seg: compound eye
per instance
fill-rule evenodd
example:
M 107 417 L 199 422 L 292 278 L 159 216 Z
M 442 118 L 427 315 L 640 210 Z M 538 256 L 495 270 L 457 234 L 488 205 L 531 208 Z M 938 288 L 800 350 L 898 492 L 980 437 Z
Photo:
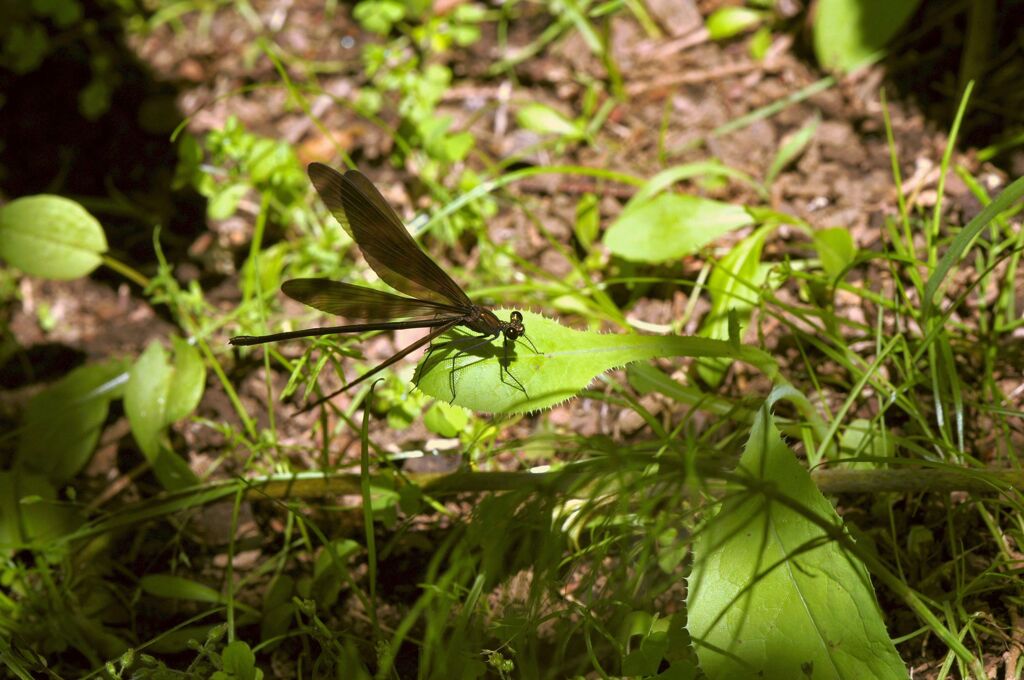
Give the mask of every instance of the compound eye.
M 511 311 L 510 318 L 511 322 L 516 323 L 520 323 L 524 320 L 522 314 L 518 311 Z

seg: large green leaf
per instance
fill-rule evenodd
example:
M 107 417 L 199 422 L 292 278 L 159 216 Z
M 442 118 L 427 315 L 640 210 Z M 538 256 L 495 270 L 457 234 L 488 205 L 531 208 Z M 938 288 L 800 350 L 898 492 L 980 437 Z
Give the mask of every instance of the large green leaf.
M 17 464 L 36 473 L 46 475 L 54 486 L 60 486 L 74 476 L 91 457 L 108 412 L 110 400 L 121 396 L 129 362 L 120 359 L 104 363 L 84 366 L 72 371 L 59 381 L 33 397 L 26 410 L 17 450 Z
M 170 382 L 168 386 L 165 418 L 168 425 L 189 415 L 198 405 L 203 393 L 206 377 L 206 369 L 198 350 L 183 339 L 175 336 L 171 338 L 174 355 L 174 363 Z
M 702 527 L 694 544 L 694 564 L 688 584 L 688 626 L 703 670 L 712 680 L 745 677 L 773 680 L 804 678 L 894 679 L 908 677 L 905 668 L 887 634 L 866 568 L 848 548 L 849 540 L 836 513 L 782 440 L 766 403 L 757 416 L 736 473 L 748 482 L 724 500 L 718 512 Z
M 648 200 L 632 202 L 609 228 L 604 241 L 611 253 L 630 260 L 648 262 L 663 262 L 691 254 L 728 232 L 753 223 L 753 219 L 744 207 L 688 195 L 661 193 Z
M 162 443 L 165 428 L 191 412 L 198 402 L 205 380 L 205 369 L 194 347 L 176 339 L 174 343 L 175 358 L 173 366 L 169 363 L 166 351 L 158 341 L 153 341 L 133 365 L 125 391 L 125 409 L 134 436 L 141 450 L 153 466 L 155 474 L 167 489 L 177 489 L 192 485 L 198 481 L 183 459 L 172 452 Z
M 882 48 L 896 35 L 918 6 L 920 0 L 819 0 L 814 25 L 814 46 L 816 55 L 820 63 L 827 68 L 845 71 L 857 67 Z
M 0 258 L 28 274 L 53 279 L 72 279 L 87 275 L 101 263 L 101 256 L 108 248 L 103 230 L 98 221 L 79 204 L 63 197 L 46 194 L 19 198 L 0 208 Z
M 537 314 L 523 311 L 527 339 L 520 339 L 506 351 L 501 341 L 486 342 L 475 336 L 458 335 L 430 352 L 417 371 L 417 386 L 427 394 L 480 412 L 523 412 L 550 407 L 572 397 L 605 371 L 636 361 L 669 356 L 720 357 L 743 361 L 754 365 L 774 378 L 777 372 L 776 365 L 770 356 L 754 348 L 721 341 L 695 337 L 613 334 L 573 330 Z M 498 310 L 499 317 L 507 318 L 508 310 Z

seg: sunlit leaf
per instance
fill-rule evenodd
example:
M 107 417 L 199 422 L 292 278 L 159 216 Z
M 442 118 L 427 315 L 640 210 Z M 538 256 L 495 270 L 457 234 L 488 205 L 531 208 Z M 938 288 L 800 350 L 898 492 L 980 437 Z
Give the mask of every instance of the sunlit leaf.
M 199 403 L 205 386 L 206 368 L 198 350 L 180 337 L 174 336 L 172 340 L 174 355 L 174 364 L 168 389 L 165 417 L 166 424 L 171 424 L 191 414 Z
M 213 220 L 223 220 L 233 215 L 240 201 L 251 188 L 248 184 L 239 182 L 220 187 L 210 196 L 207 206 L 207 216 Z
M 815 231 L 813 235 L 814 242 L 823 268 L 833 282 L 840 277 L 856 257 L 857 249 L 849 230 L 842 228 L 830 228 Z
M 541 134 L 551 134 L 566 137 L 572 139 L 584 137 L 584 127 L 580 124 L 567 118 L 556 110 L 546 105 L 538 103 L 533 103 L 520 107 L 516 113 L 516 120 L 520 127 Z
M 452 405 L 442 401 L 435 401 L 424 414 L 423 423 L 429 430 L 443 437 L 453 437 L 464 431 L 469 421 L 469 415 L 463 407 Z
M 159 451 L 159 438 L 165 423 L 167 388 L 170 382 L 172 370 L 167 360 L 167 352 L 158 341 L 153 341 L 136 361 L 131 370 L 125 393 L 125 409 L 135 440 L 146 457 L 151 461 L 155 460 Z
M 523 312 L 528 339 L 519 339 L 509 350 L 507 361 L 502 341 L 485 342 L 476 336 L 456 336 L 448 343 L 437 346 L 419 366 L 417 376 L 419 388 L 431 396 L 480 412 L 523 412 L 550 407 L 575 395 L 605 371 L 631 362 L 671 356 L 721 357 L 743 361 L 754 365 L 774 378 L 778 369 L 770 356 L 752 347 L 735 346 L 727 342 L 694 337 L 603 333 L 573 330 L 537 314 Z M 508 318 L 508 310 L 499 310 L 499 317 Z
M 153 341 L 131 368 L 125 391 L 125 410 L 134 436 L 141 450 L 153 466 L 154 472 L 166 488 L 174 489 L 192 485 L 199 481 L 182 459 L 162 445 L 165 428 L 191 411 L 198 401 L 196 389 L 200 396 L 206 369 L 196 366 L 195 350 L 183 342 L 175 343 L 176 356 L 174 366 L 169 363 L 166 351 L 158 341 Z
M 663 262 L 691 254 L 725 234 L 742 227 L 752 224 L 753 220 L 744 207 L 693 196 L 670 193 L 662 193 L 642 203 L 630 205 L 611 226 L 605 236 L 604 242 L 612 253 L 629 260 L 648 262 Z
M 391 0 L 371 0 L 357 3 L 353 10 L 353 17 L 368 31 L 382 35 L 386 35 L 391 29 L 392 25 L 404 18 L 407 10 L 402 3 Z
M 765 283 L 769 269 L 761 264 L 761 255 L 766 238 L 776 225 L 765 225 L 755 231 L 733 247 L 728 254 L 717 263 L 708 281 L 708 286 L 712 299 L 711 309 L 705 318 L 700 330 L 703 337 L 725 340 L 730 337 L 729 325 L 730 313 L 734 313 L 741 331 L 749 319 L 760 288 Z M 718 385 L 731 361 L 726 359 L 709 358 L 698 361 L 698 371 L 702 380 L 713 386 Z
M 736 36 L 756 26 L 764 20 L 764 13 L 745 7 L 730 6 L 721 8 L 712 13 L 705 22 L 705 26 L 712 40 L 722 40 Z
M 104 232 L 98 221 L 80 205 L 74 201 L 56 195 L 37 195 L 17 199 L 0 207 L 0 258 L 28 274 L 53 279 L 72 279 L 88 275 L 102 262 L 101 255 L 108 250 Z
M 120 397 L 127 377 L 128 361 L 114 360 L 108 362 L 80 367 L 33 397 L 26 409 L 17 449 L 17 463 L 25 468 L 47 476 L 52 484 L 59 486 L 71 479 L 87 462 L 93 453 L 112 399 Z
M 843 71 L 855 68 L 887 44 L 892 37 L 897 35 L 919 4 L 921 0 L 821 0 L 817 4 L 813 35 L 814 47 L 817 58 L 824 67 Z
M 818 491 L 809 475 L 782 440 L 766 405 L 759 411 L 736 473 L 751 482 L 734 490 L 696 535 L 693 568 L 688 583 L 687 607 L 690 633 L 704 672 L 710 678 L 753 677 L 771 679 L 814 677 L 905 679 L 908 675 L 889 637 L 876 602 L 869 574 L 860 561 L 836 537 L 845 531 L 832 505 Z

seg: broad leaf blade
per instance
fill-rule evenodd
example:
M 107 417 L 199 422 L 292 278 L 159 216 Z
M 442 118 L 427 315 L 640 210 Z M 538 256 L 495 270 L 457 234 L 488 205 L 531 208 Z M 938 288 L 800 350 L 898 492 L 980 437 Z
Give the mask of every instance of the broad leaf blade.
M 191 414 L 199 404 L 205 384 L 206 369 L 198 350 L 182 338 L 173 337 L 172 342 L 174 353 L 174 366 L 168 388 L 165 418 L 166 424 L 171 424 Z
M 755 677 L 769 679 L 812 677 L 904 679 L 908 676 L 882 621 L 868 573 L 859 560 L 832 536 L 843 533 L 840 519 L 781 438 L 766 405 L 756 418 L 736 474 L 750 479 L 749 488 L 725 499 L 718 513 L 703 526 L 694 545 L 694 566 L 689 580 L 687 601 L 689 628 L 704 672 L 711 678 Z
M 648 262 L 663 262 L 691 254 L 723 235 L 739 228 L 753 224 L 753 220 L 744 207 L 693 196 L 670 193 L 663 193 L 626 209 L 609 229 L 604 240 L 607 247 L 614 254 L 629 260 Z
M 813 238 L 822 266 L 831 281 L 835 283 L 857 256 L 857 249 L 852 236 L 848 230 L 843 228 L 829 228 L 815 231 Z
M 73 477 L 91 457 L 108 412 L 110 400 L 119 396 L 128 368 L 127 361 L 116 360 L 80 367 L 32 398 L 26 410 L 17 452 L 17 463 L 36 473 L 47 475 L 53 485 L 60 486 Z
M 819 0 L 814 27 L 814 49 L 819 62 L 826 68 L 847 71 L 857 67 L 886 45 L 892 37 L 896 35 L 918 6 L 921 0 Z
M 152 462 L 158 457 L 160 435 L 165 424 L 166 402 L 168 387 L 170 383 L 172 370 L 167 361 L 167 352 L 158 341 L 153 341 L 139 357 L 131 369 L 125 393 L 125 409 L 135 440 L 148 460 Z
M 0 208 L 0 258 L 28 274 L 53 279 L 73 279 L 87 275 L 101 263 L 101 255 L 108 249 L 105 235 L 99 222 L 78 203 L 59 196 L 42 194 L 18 199 Z
M 549 407 L 571 398 L 603 372 L 636 361 L 669 356 L 718 357 L 740 360 L 753 364 L 774 378 L 777 368 L 770 356 L 754 348 L 697 337 L 608 334 L 573 330 L 537 314 L 523 312 L 528 339 L 520 339 L 509 349 L 508 362 L 501 341 L 486 342 L 475 336 L 457 336 L 449 343 L 435 348 L 417 370 L 417 382 L 420 389 L 431 396 L 481 412 L 525 412 Z M 499 318 L 508 318 L 508 310 L 498 310 Z
M 180 418 L 183 408 L 193 401 L 195 390 L 203 388 L 199 377 L 205 378 L 205 371 L 201 376 L 186 351 L 179 352 L 175 368 L 169 364 L 166 349 L 157 341 L 153 341 L 131 368 L 124 398 L 125 409 L 133 434 L 140 448 L 153 467 L 154 471 L 164 488 L 179 489 L 198 483 L 197 479 L 184 460 L 162 444 L 165 427 Z M 171 390 L 181 387 L 182 393 L 171 394 Z

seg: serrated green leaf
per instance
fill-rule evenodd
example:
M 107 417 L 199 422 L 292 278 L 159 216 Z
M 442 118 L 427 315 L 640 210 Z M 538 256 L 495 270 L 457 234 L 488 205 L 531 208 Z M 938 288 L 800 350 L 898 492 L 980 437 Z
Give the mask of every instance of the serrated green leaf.
M 584 128 L 579 124 L 567 118 L 557 111 L 546 105 L 538 103 L 532 103 L 519 108 L 516 113 L 516 120 L 520 127 L 541 134 L 549 134 L 561 136 L 573 139 L 584 137 Z
M 107 243 L 102 227 L 92 215 L 76 202 L 59 196 L 45 194 L 16 199 L 0 208 L 0 258 L 28 274 L 53 279 L 72 279 L 88 275 L 102 262 L 101 255 L 107 251 Z
M 61 486 L 74 476 L 88 461 L 94 450 L 109 409 L 109 401 L 121 395 L 129 366 L 126 360 L 115 360 L 107 362 L 80 367 L 32 398 L 26 410 L 17 450 L 17 464 L 38 474 L 46 475 L 53 485 Z
M 664 193 L 636 205 L 631 204 L 608 229 L 604 239 L 605 244 L 612 253 L 626 259 L 645 262 L 663 262 L 691 254 L 723 235 L 739 228 L 753 224 L 753 220 L 744 207 L 693 196 L 670 193 Z
M 524 322 L 529 340 L 521 339 L 509 348 L 508 363 L 502 341 L 485 342 L 476 336 L 456 335 L 446 344 L 437 346 L 417 369 L 417 386 L 428 395 L 483 413 L 511 412 L 516 413 L 547 408 L 571 398 L 603 372 L 636 361 L 668 356 L 723 357 L 753 364 L 773 378 L 777 376 L 777 368 L 770 356 L 754 348 L 696 337 L 611 334 L 573 330 L 543 316 L 523 311 Z M 498 310 L 499 318 L 508 318 L 508 310 Z
M 764 14 L 756 10 L 744 7 L 723 7 L 710 15 L 705 22 L 705 26 L 712 40 L 720 40 L 727 39 L 742 33 L 761 23 L 764 19 Z
M 919 5 L 920 0 L 820 0 L 817 7 L 813 33 L 814 49 L 819 62 L 826 68 L 844 71 L 855 68 L 863 63 L 884 46 L 897 34 Z
M 768 680 L 810 677 L 808 669 L 813 669 L 813 677 L 903 679 L 908 675 L 886 631 L 866 568 L 833 534 L 843 531 L 841 521 L 789 448 L 783 443 L 767 404 L 759 411 L 736 473 L 751 482 L 725 499 L 719 510 L 696 534 L 693 569 L 687 586 L 688 627 L 704 672 L 711 678 L 759 677 Z
M 835 281 L 845 272 L 847 267 L 854 261 L 857 251 L 853 238 L 849 231 L 843 228 L 830 228 L 815 231 L 813 235 L 814 242 L 823 268 L 831 281 Z

